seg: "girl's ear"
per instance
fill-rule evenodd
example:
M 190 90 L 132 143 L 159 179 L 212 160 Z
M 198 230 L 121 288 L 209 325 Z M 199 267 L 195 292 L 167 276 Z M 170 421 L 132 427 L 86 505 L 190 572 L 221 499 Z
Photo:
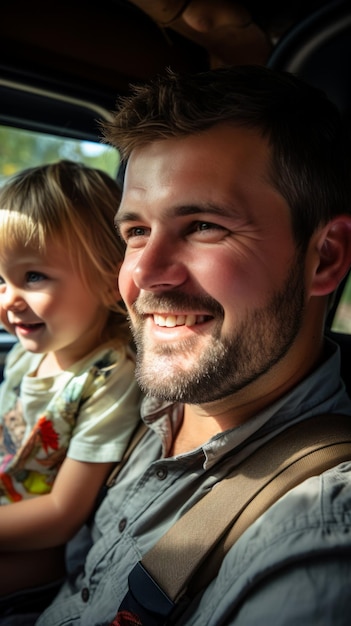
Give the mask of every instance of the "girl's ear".
M 316 253 L 316 260 L 314 272 L 311 283 L 310 295 L 319 296 L 326 295 L 333 292 L 349 270 L 351 263 L 351 216 L 347 215 L 341 215 L 332 220 L 318 232 L 315 239 L 313 238 L 314 249 Z

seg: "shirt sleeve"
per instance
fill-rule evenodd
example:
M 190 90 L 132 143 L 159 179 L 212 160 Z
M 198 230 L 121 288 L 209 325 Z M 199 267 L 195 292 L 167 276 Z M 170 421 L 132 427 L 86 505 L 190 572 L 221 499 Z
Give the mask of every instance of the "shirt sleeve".
M 312 554 L 304 561 L 290 563 L 287 567 L 273 573 L 267 571 L 262 580 L 243 601 L 238 610 L 227 619 L 222 622 L 223 626 L 253 626 L 271 624 L 278 626 L 317 625 L 349 626 L 351 605 L 350 591 L 351 569 L 350 555 L 333 554 L 314 556 Z
M 130 438 L 140 418 L 140 411 L 141 393 L 134 376 L 135 364 L 134 358 L 130 351 L 123 348 L 117 352 L 118 356 L 112 369 L 107 377 L 102 379 L 101 383 L 89 398 L 83 405 L 79 413 L 69 446 L 67 456 L 72 459 L 84 462 L 115 462 L 121 460 Z
M 351 463 L 345 462 L 321 475 L 308 479 L 286 494 L 272 506 L 244 532 L 225 557 L 217 577 L 205 591 L 196 609 L 196 614 L 188 621 L 189 626 L 201 626 L 205 617 L 207 626 L 253 626 L 271 624 L 275 626 L 318 625 L 347 626 L 350 622 L 351 600 L 350 588 L 351 576 L 351 547 L 350 542 L 351 512 L 351 492 L 349 485 Z

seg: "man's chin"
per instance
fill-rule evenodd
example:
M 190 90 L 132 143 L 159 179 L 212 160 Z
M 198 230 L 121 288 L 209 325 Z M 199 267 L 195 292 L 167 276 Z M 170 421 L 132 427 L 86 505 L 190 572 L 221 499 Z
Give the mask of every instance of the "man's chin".
M 149 354 L 147 360 L 138 361 L 135 374 L 137 381 L 143 392 L 151 396 L 157 397 L 163 400 L 178 401 L 182 401 L 184 392 L 188 384 L 188 380 L 193 378 L 193 373 L 187 372 L 187 368 L 184 367 L 184 358 L 167 357 L 154 354 L 152 358 Z

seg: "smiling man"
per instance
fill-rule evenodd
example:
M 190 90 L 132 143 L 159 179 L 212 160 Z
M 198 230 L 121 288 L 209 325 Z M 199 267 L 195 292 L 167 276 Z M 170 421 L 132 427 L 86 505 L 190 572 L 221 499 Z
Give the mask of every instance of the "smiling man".
M 249 66 L 241 68 L 224 68 L 188 77 L 169 72 L 149 85 L 136 87 L 133 96 L 121 102 L 112 122 L 105 125 L 105 139 L 120 149 L 127 164 L 122 198 L 115 223 L 127 247 L 119 278 L 120 292 L 126 304 L 138 352 L 137 379 L 144 392 L 143 419 L 150 428 L 132 454 L 95 516 L 91 529 L 92 546 L 80 577 L 72 578 L 37 624 L 122 625 L 129 615 L 118 610 L 128 589 L 128 576 L 135 565 L 178 519 L 248 456 L 290 426 L 327 413 L 351 416 L 351 403 L 341 379 L 339 347 L 324 337 L 325 318 L 332 294 L 351 266 L 351 201 L 349 147 L 338 112 L 322 93 L 289 75 Z M 237 626 L 319 624 L 345 625 L 350 615 L 351 551 L 351 465 L 346 461 L 296 486 L 255 521 L 230 549 L 215 579 L 192 601 L 185 614 L 171 623 L 202 626 Z
M 271 368 L 283 358 L 303 325 L 304 295 L 304 269 L 300 251 L 296 249 L 287 202 L 269 182 L 268 142 L 253 131 L 220 124 L 197 135 L 160 141 L 133 151 L 129 164 L 123 200 L 117 215 L 117 223 L 127 244 L 127 254 L 120 278 L 121 287 L 128 305 L 139 351 L 139 381 L 147 392 L 162 398 L 198 404 L 218 400 L 240 390 L 243 395 L 248 384 L 260 380 L 263 374 L 265 393 L 276 389 L 276 374 L 271 382 Z M 315 358 L 301 341 L 301 364 L 291 372 L 295 379 L 303 375 Z

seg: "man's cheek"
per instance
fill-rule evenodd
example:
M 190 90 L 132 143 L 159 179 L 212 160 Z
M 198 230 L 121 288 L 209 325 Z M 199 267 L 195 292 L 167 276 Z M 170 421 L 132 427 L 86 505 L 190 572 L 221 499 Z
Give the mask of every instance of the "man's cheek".
M 127 306 L 128 302 L 128 284 L 132 282 L 132 276 L 130 272 L 128 272 L 128 268 L 126 266 L 126 262 L 124 261 L 121 266 L 118 277 L 118 287 L 120 294 Z

